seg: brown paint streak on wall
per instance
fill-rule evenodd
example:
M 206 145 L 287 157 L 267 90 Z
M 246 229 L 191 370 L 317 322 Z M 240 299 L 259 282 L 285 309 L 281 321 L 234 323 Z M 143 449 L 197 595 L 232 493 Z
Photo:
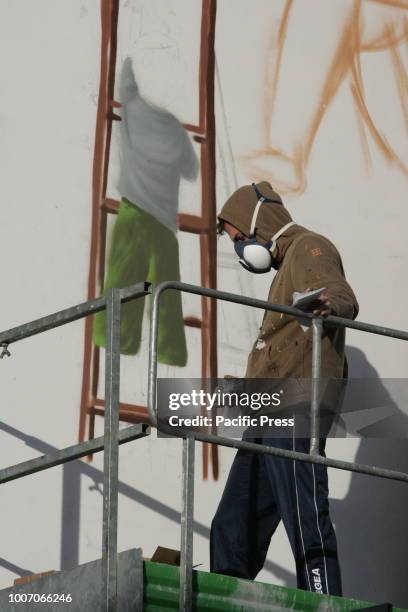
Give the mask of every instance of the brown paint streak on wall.
M 406 9 L 408 9 L 408 0 L 368 0 L 368 1 L 376 4 L 380 4 L 388 6 L 395 8 Z
M 277 36 L 277 41 L 271 36 L 271 43 L 269 47 L 267 57 L 270 58 L 266 63 L 265 85 L 265 100 L 263 116 L 264 120 L 265 134 L 268 135 L 270 133 L 272 116 L 274 111 L 274 106 L 279 77 L 282 56 L 289 19 L 290 11 L 293 4 L 293 0 L 287 0 L 284 9 Z M 275 63 L 276 69 L 273 71 L 273 63 Z
M 106 194 L 106 188 L 109 157 L 109 147 L 111 132 L 111 123 L 107 119 L 109 109 L 108 101 L 113 99 L 114 75 L 114 69 L 116 53 L 116 38 L 119 4 L 119 0 L 101 0 L 100 4 L 101 18 L 101 42 L 100 79 L 96 125 L 92 177 L 92 212 L 90 258 L 88 284 L 88 299 L 96 298 L 97 282 L 103 281 L 104 243 L 102 233 L 105 227 L 106 220 L 101 208 Z M 83 375 L 81 395 L 80 421 L 78 438 L 81 443 L 85 438 L 85 431 L 88 409 L 95 398 L 91 396 L 91 392 L 95 392 L 95 386 L 91 388 L 90 368 L 92 360 L 94 369 L 98 364 L 97 349 L 93 349 L 92 342 L 92 317 L 87 317 L 85 321 Z M 91 417 L 91 427 L 93 426 Z
M 393 65 L 395 77 L 398 89 L 401 108 L 404 118 L 407 131 L 408 129 L 408 76 L 402 61 L 398 47 L 394 45 L 390 47 L 390 51 Z M 408 40 L 408 32 L 405 33 Z
M 366 170 L 370 172 L 372 165 L 372 161 L 365 125 L 356 99 L 357 91 L 350 87 L 354 102 L 354 106 L 356 113 L 357 125 L 361 142 L 364 161 L 365 161 Z M 355 78 L 359 83 L 360 89 L 364 97 L 364 88 L 361 65 L 361 56 L 357 53 L 354 58 L 354 64 Z M 356 36 L 356 50 L 360 47 L 361 40 L 357 29 Z
M 348 77 L 357 115 L 357 128 L 361 139 L 363 154 L 367 170 L 371 168 L 371 160 L 367 132 L 370 134 L 376 146 L 387 161 L 397 166 L 404 175 L 408 176 L 408 167 L 376 126 L 366 104 L 361 63 L 361 53 L 385 51 L 390 54 L 397 90 L 405 125 L 408 126 L 408 79 L 399 48 L 401 44 L 408 40 L 408 22 L 405 15 L 395 15 L 396 9 L 408 10 L 408 0 L 354 0 L 350 13 L 345 18 L 341 26 L 339 40 L 323 82 L 321 93 L 316 98 L 315 110 L 305 132 L 292 142 L 288 150 L 275 144 L 272 129 L 276 100 L 279 93 L 279 80 L 283 55 L 292 11 L 294 7 L 294 0 L 287 0 L 282 13 L 277 33 L 273 36 L 267 52 L 265 86 L 263 104 L 263 123 L 266 134 L 263 147 L 241 157 L 246 166 L 248 173 L 256 180 L 268 179 L 283 193 L 302 193 L 306 188 L 306 174 L 313 146 L 322 121 L 344 80 Z M 380 15 L 379 32 L 363 41 L 364 19 L 364 6 L 373 4 L 385 6 L 385 16 Z M 283 163 L 292 168 L 289 181 L 280 174 L 280 167 Z M 268 159 L 268 166 L 264 165 Z
M 389 161 L 396 164 L 404 174 L 408 176 L 408 167 L 402 161 L 385 138 L 376 127 L 369 112 L 365 102 L 363 85 L 361 72 L 355 59 L 352 66 L 352 74 L 353 80 L 350 86 L 353 96 L 361 117 L 370 132 L 372 137 L 385 158 Z M 396 39 L 394 35 L 394 30 L 390 28 L 388 32 L 388 48 L 392 49 Z M 404 75 L 406 79 L 405 70 Z
M 318 104 L 316 113 L 311 124 L 304 149 L 303 160 L 302 166 L 305 167 L 309 160 L 312 147 L 321 122 L 346 75 L 350 64 L 354 55 L 358 49 L 358 25 L 361 6 L 361 2 L 357 1 L 354 6 L 353 11 L 344 29 L 328 72 Z

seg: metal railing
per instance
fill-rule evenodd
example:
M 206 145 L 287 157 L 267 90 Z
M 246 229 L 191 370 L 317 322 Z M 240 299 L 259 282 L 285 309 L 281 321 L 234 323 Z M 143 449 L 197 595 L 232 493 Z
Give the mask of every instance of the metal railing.
M 181 533 L 180 588 L 180 611 L 188 611 L 193 609 L 193 585 L 192 578 L 193 556 L 194 480 L 194 462 L 195 440 L 217 444 L 228 447 L 319 464 L 334 468 L 401 481 L 408 482 L 408 473 L 325 457 L 319 455 L 319 410 L 320 406 L 319 393 L 321 366 L 321 341 L 324 326 L 342 327 L 408 341 L 408 332 L 351 320 L 335 316 L 322 318 L 291 307 L 273 304 L 265 301 L 211 289 L 204 288 L 179 282 L 166 282 L 159 285 L 154 292 L 152 311 L 149 364 L 148 403 L 149 416 L 152 426 L 160 429 L 157 414 L 157 346 L 160 300 L 163 293 L 171 289 L 280 313 L 303 319 L 311 319 L 312 329 L 312 364 L 310 453 L 307 454 L 235 439 L 231 439 L 203 432 L 179 433 L 175 430 L 173 434 L 183 438 L 183 457 Z M 167 428 L 164 433 L 168 434 Z
M 111 289 L 103 296 L 0 333 L 0 342 L 4 355 L 9 355 L 8 346 L 12 343 L 66 324 L 106 309 L 107 315 L 106 328 L 105 377 L 105 406 L 104 435 L 95 439 L 80 443 L 46 455 L 5 468 L 0 470 L 0 484 L 13 480 L 104 450 L 103 507 L 102 550 L 102 587 L 103 609 L 107 612 L 117 612 L 117 541 L 118 519 L 118 473 L 119 445 L 144 437 L 150 433 L 148 425 L 135 425 L 119 430 L 120 341 L 120 315 L 122 303 L 143 297 L 150 293 L 150 283 L 139 283 L 125 289 Z
M 107 612 L 116 612 L 117 606 L 118 449 L 118 445 L 149 435 L 149 427 L 145 425 L 130 426 L 119 431 L 118 424 L 119 408 L 120 356 L 120 318 L 121 304 L 144 296 L 150 293 L 149 283 L 141 283 L 124 289 L 110 289 L 104 296 L 0 333 L 0 345 L 4 355 L 8 355 L 8 346 L 12 343 L 107 309 L 105 371 L 105 407 L 104 436 L 27 461 L 0 470 L 0 484 L 19 478 L 104 450 L 102 569 L 103 609 Z M 312 359 L 311 430 L 309 454 L 277 448 L 200 432 L 174 433 L 183 439 L 180 587 L 180 611 L 185 612 L 193 608 L 193 526 L 195 441 L 208 442 L 228 447 L 313 463 L 318 463 L 331 467 L 400 481 L 408 482 L 408 474 L 383 468 L 324 457 L 319 454 L 319 392 L 321 361 L 321 342 L 323 329 L 325 325 L 349 328 L 398 339 L 408 340 L 407 332 L 331 316 L 323 319 L 297 309 L 239 295 L 177 282 L 167 282 L 159 285 L 154 292 L 151 321 L 148 384 L 148 411 L 150 424 L 159 429 L 156 404 L 157 396 L 157 347 L 160 298 L 164 292 L 171 289 L 280 313 L 303 319 L 311 319 L 313 332 Z

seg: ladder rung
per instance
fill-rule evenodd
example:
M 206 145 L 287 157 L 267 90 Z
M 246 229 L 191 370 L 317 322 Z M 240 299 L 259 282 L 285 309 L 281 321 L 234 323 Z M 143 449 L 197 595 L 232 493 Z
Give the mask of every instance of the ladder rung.
M 119 414 L 119 420 L 134 424 L 146 423 L 150 422 L 148 416 L 146 409 L 144 414 L 139 414 L 135 412 L 120 409 Z M 104 417 L 105 416 L 105 412 L 103 408 L 98 408 L 96 407 L 91 409 L 92 414 Z
M 182 213 L 177 215 L 178 225 L 180 231 L 182 231 L 196 234 L 200 234 L 209 233 L 211 228 L 205 222 L 203 218 L 198 216 Z
M 148 412 L 147 407 L 143 406 L 124 403 L 119 403 L 119 418 L 120 420 L 138 424 L 142 422 L 148 422 Z M 106 403 L 101 399 L 96 399 L 93 404 L 88 410 L 89 413 L 101 416 L 105 416 L 104 404 Z
M 203 218 L 198 216 L 182 213 L 177 215 L 178 227 L 180 231 L 198 234 L 208 233 L 211 229 L 204 222 Z M 120 207 L 120 201 L 112 198 L 106 198 L 101 206 L 107 213 L 117 214 Z
M 115 214 L 117 214 L 119 210 L 120 206 L 120 201 L 110 198 L 106 198 L 102 204 L 102 208 L 108 212 Z
M 186 123 L 182 123 L 183 127 L 188 131 L 196 135 L 199 140 L 200 141 L 204 142 L 206 139 L 206 135 L 200 127 L 192 124 Z
M 206 142 L 206 138 L 203 136 L 196 134 L 193 136 L 193 140 L 198 143 L 202 144 Z
M 197 317 L 189 316 L 191 317 L 186 317 L 184 318 L 184 322 L 185 326 L 196 328 L 201 328 L 202 326 L 202 320 Z

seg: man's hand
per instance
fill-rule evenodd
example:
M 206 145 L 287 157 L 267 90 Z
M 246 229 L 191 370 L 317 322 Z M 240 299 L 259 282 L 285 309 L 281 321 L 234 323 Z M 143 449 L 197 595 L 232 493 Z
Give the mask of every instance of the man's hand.
M 309 307 L 308 310 L 311 310 L 314 315 L 321 316 L 327 316 L 336 314 L 334 310 L 332 309 L 328 293 L 326 292 L 321 293 Z M 303 291 L 308 292 L 313 290 L 312 288 L 308 288 Z

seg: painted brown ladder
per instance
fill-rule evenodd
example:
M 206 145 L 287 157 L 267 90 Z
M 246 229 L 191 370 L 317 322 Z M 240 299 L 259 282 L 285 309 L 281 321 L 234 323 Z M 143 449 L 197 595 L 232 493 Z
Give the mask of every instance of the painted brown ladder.
M 216 250 L 216 183 L 215 150 L 214 79 L 215 60 L 214 49 L 216 10 L 216 0 L 202 0 L 201 32 L 199 70 L 199 125 L 184 124 L 185 129 L 193 135 L 193 139 L 200 145 L 201 176 L 201 215 L 178 214 L 178 230 L 195 234 L 199 237 L 200 247 L 201 287 L 216 288 L 217 273 Z M 117 112 L 121 105 L 114 100 L 114 93 L 119 5 L 119 0 L 101 0 L 101 52 L 100 79 L 95 137 L 92 183 L 92 217 L 88 293 L 88 300 L 95 298 L 104 281 L 107 219 L 107 214 L 117 214 L 120 202 L 107 196 L 108 172 L 112 126 L 112 121 L 121 119 Z M 87 317 L 85 323 L 83 374 L 78 438 L 80 442 L 94 437 L 95 415 L 104 416 L 104 399 L 98 397 L 100 349 L 92 343 L 92 318 Z M 201 329 L 201 351 L 202 357 L 201 374 L 202 378 L 217 378 L 217 322 L 216 301 L 206 297 L 201 297 L 201 318 L 187 316 L 184 320 L 185 326 Z M 147 422 L 147 407 L 132 404 L 120 403 L 120 419 L 132 423 Z M 213 478 L 218 478 L 218 446 L 203 443 L 203 477 L 207 479 L 209 462 L 211 457 Z

